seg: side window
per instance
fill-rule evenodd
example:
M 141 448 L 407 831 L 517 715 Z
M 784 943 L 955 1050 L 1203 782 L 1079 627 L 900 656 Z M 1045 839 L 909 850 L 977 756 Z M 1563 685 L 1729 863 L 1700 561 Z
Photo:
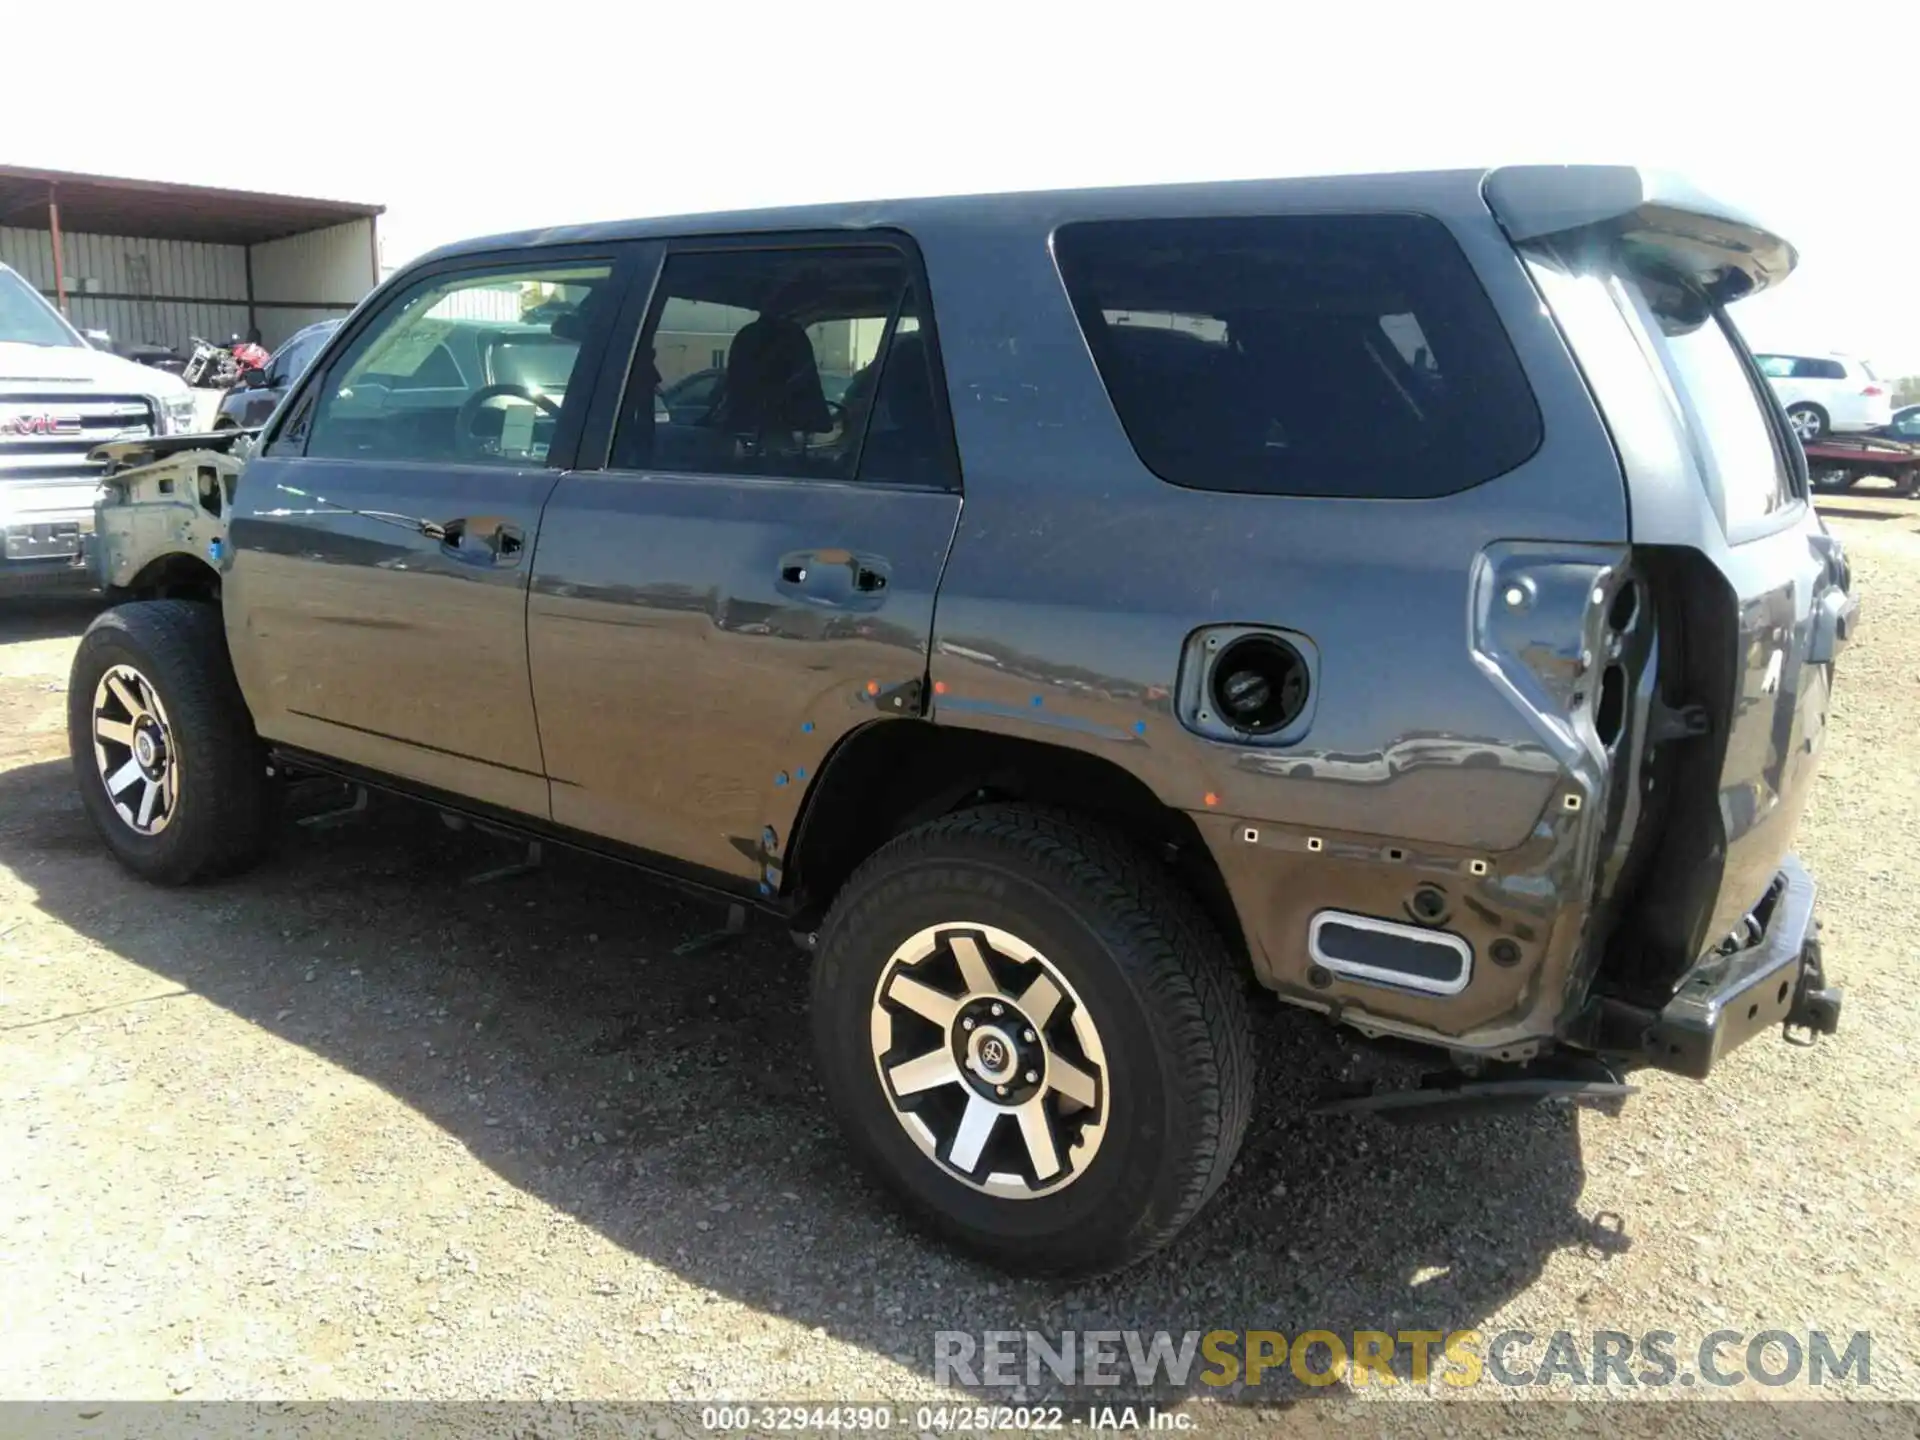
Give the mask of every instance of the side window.
M 918 287 L 910 287 L 895 333 L 876 382 L 870 369 L 854 376 L 847 389 L 847 405 L 856 409 L 866 404 L 866 386 L 873 385 L 870 416 L 860 464 L 860 479 L 933 486 L 953 483 L 953 455 L 945 439 L 933 354 L 919 321 Z
M 1762 373 L 1770 379 L 1792 378 L 1795 374 L 1796 362 L 1792 357 L 1773 355 L 1757 355 L 1755 359 Z
M 1543 438 L 1539 410 L 1504 329 L 1464 255 L 1443 224 L 1427 216 L 1379 214 L 1083 222 L 1064 226 L 1053 237 L 1060 272 L 1115 410 L 1143 463 L 1166 481 L 1189 488 L 1288 495 L 1411 498 L 1450 494 L 1490 480 L 1527 460 Z
M 456 389 L 468 385 L 468 379 L 455 359 L 449 345 L 443 342 L 434 346 L 418 364 L 406 372 L 390 375 L 391 387 L 396 390 Z
M 585 405 L 585 393 L 570 392 L 569 381 L 592 319 L 611 298 L 608 265 L 584 265 L 451 276 L 424 281 L 372 321 L 330 368 L 307 424 L 306 455 L 325 458 L 526 465 L 544 463 L 565 404 Z
M 275 388 L 285 388 L 299 378 L 328 337 L 329 331 L 296 336 L 273 357 L 268 366 L 268 384 Z
M 682 252 L 668 257 L 630 375 L 609 460 L 612 468 L 938 485 L 951 481 L 950 451 L 945 442 L 920 296 L 904 254 L 890 246 Z
M 1802 358 L 1795 361 L 1794 378 L 1833 380 L 1841 380 L 1845 378 L 1845 371 L 1841 362 L 1812 358 Z

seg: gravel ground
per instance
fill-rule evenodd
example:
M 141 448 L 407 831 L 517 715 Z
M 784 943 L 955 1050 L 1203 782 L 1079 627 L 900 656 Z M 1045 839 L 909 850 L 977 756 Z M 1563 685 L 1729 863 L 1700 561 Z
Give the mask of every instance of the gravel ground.
M 1688 1345 L 1713 1329 L 1873 1332 L 1870 1396 L 1920 1399 L 1920 1009 L 1912 1001 L 1920 927 L 1920 505 L 1861 493 L 1828 506 L 1853 555 L 1869 623 L 1843 661 L 1833 731 L 1800 848 L 1823 883 L 1830 975 L 1848 989 L 1843 1036 L 1808 1050 L 1761 1039 L 1737 1052 L 1708 1085 L 1653 1074 L 1619 1113 L 1548 1111 L 1411 1129 L 1306 1115 L 1321 1085 L 1382 1063 L 1296 1011 L 1263 1009 L 1263 1101 L 1229 1187 L 1170 1253 L 1119 1277 L 1074 1287 L 1012 1280 L 956 1258 L 920 1236 L 851 1170 L 823 1111 L 805 1043 L 803 961 L 772 929 L 682 956 L 675 947 L 718 926 L 719 913 L 585 859 L 555 857 L 538 874 L 475 887 L 462 879 L 510 857 L 503 844 L 380 804 L 362 824 L 291 834 L 279 859 L 236 883 L 178 892 L 143 887 L 114 866 L 87 825 L 69 779 L 63 684 L 87 606 L 13 604 L 0 611 L 0 1323 L 0 1399 L 914 1399 L 937 1396 L 932 1334 L 947 1329 L 1672 1330 Z M 1299 1387 L 1271 1377 L 1261 1397 L 1285 1404 Z M 1750 1381 L 1722 1395 L 1776 1395 Z

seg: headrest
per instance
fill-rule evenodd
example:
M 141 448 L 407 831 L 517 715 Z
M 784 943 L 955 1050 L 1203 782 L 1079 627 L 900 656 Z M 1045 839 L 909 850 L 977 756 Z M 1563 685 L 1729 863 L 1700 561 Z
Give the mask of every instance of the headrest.
M 817 435 L 833 428 L 814 353 L 804 329 L 795 321 L 763 316 L 744 327 L 735 337 L 728 352 L 724 385 L 714 424 L 732 433 L 792 432 Z

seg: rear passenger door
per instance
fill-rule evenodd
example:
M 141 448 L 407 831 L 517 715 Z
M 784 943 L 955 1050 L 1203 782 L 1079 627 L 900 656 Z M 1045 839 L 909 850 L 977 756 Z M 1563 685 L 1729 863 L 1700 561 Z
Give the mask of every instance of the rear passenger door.
M 528 616 L 533 685 L 556 822 L 767 888 L 804 790 L 837 739 L 861 724 L 918 711 L 937 586 L 960 507 L 957 471 L 922 269 L 904 236 L 683 242 L 665 247 L 655 283 L 636 288 L 620 333 L 633 337 L 607 365 L 576 471 L 561 478 L 544 518 Z M 681 382 L 706 370 L 719 374 L 698 405 Z M 839 400 L 830 400 L 822 376 L 853 376 Z
M 625 273 L 607 253 L 543 252 L 436 267 L 391 294 L 301 390 L 262 453 L 249 461 L 232 524 L 235 555 L 223 602 L 242 684 L 259 728 L 268 738 L 484 803 L 545 818 L 549 807 L 525 652 L 528 575 L 541 509 L 579 434 Z

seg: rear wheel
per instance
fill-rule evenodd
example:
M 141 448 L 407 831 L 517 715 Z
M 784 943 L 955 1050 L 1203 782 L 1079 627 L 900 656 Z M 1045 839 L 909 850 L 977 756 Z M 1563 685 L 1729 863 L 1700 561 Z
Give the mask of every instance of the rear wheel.
M 72 667 L 68 697 L 70 746 L 76 780 L 90 818 L 120 862 L 148 880 L 175 885 L 239 870 L 256 860 L 266 847 L 271 820 L 271 795 L 263 751 L 233 677 L 217 607 L 197 602 L 166 600 L 121 605 L 97 617 L 80 642 Z
M 813 1035 L 828 1096 L 848 1136 L 873 1170 L 941 1231 L 976 1253 L 1021 1272 L 1087 1273 L 1117 1268 L 1155 1251 L 1192 1218 L 1224 1179 L 1245 1131 L 1253 1085 L 1249 1024 L 1242 984 L 1208 920 L 1157 863 L 1114 836 L 1053 812 L 1001 805 L 950 815 L 897 838 L 866 863 L 836 900 L 822 933 L 813 979 Z
M 1815 440 L 1827 433 L 1829 421 L 1826 413 L 1820 406 L 1805 402 L 1798 402 L 1786 409 L 1787 417 L 1797 437 L 1804 443 Z
M 1837 492 L 1852 488 L 1861 477 L 1847 467 L 1816 467 L 1810 467 L 1810 479 L 1813 489 L 1825 492 Z

